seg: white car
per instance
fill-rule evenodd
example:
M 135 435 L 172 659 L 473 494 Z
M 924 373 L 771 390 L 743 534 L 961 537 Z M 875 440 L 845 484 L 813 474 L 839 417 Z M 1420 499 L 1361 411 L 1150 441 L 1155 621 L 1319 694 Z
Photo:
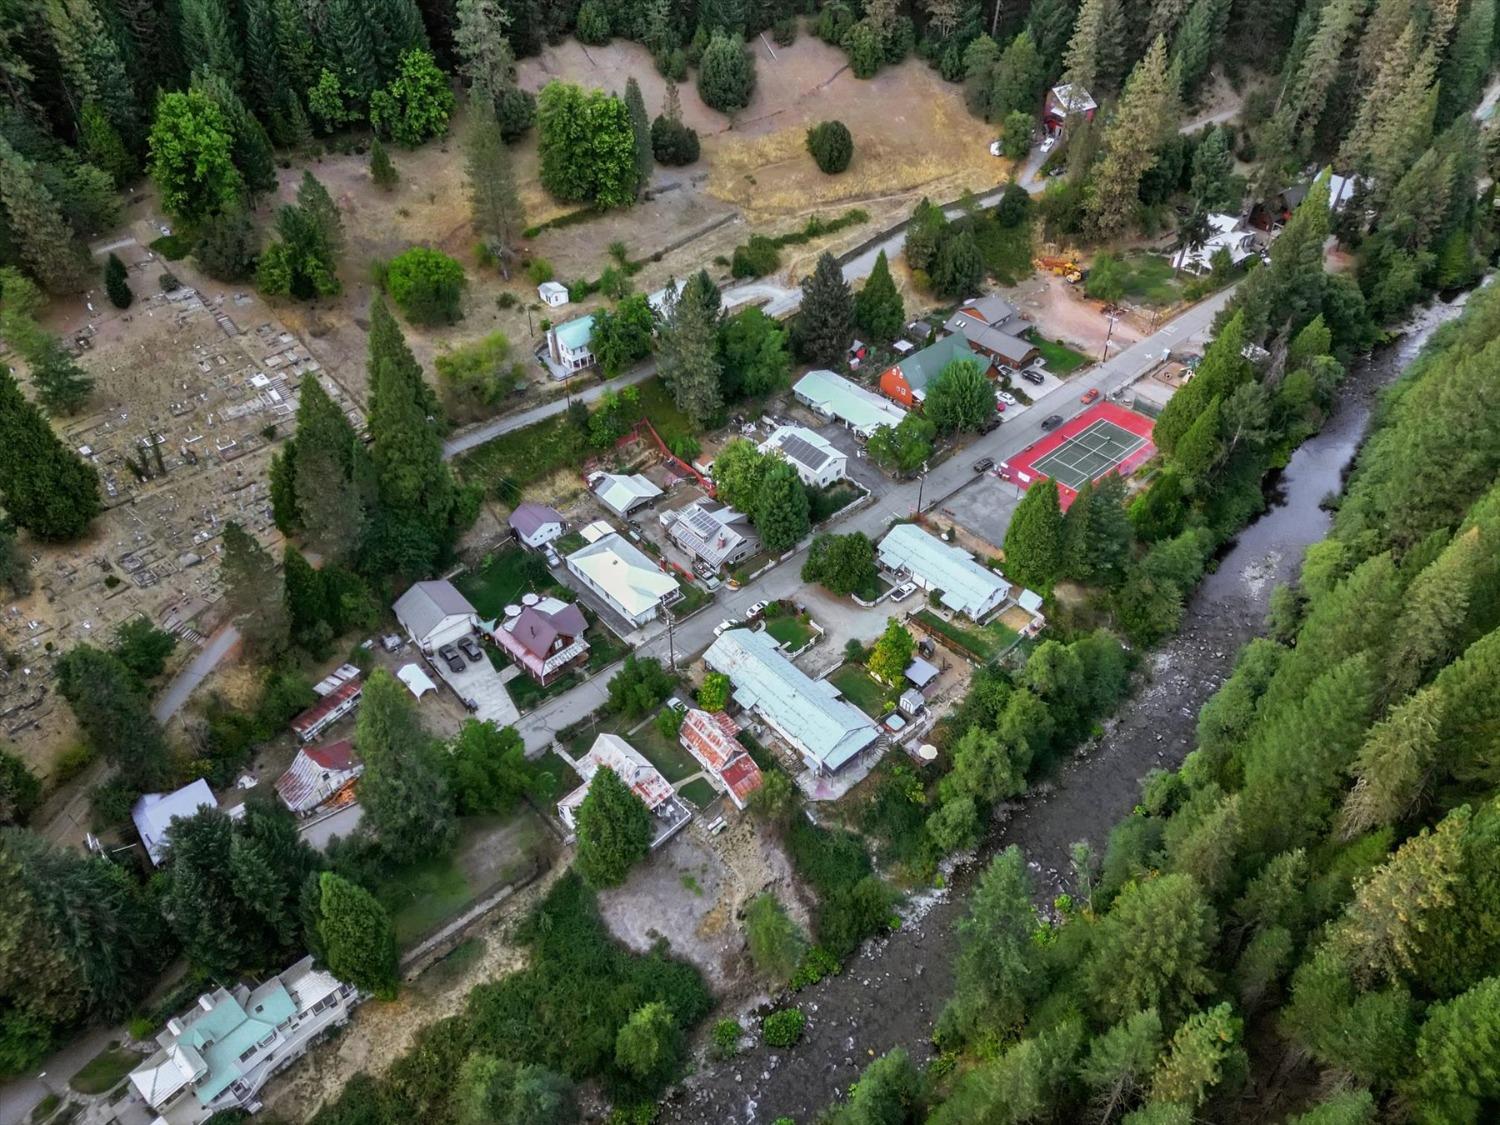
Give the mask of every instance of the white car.
M 714 635 L 716 638 L 722 635 L 726 631 L 739 625 L 740 623 L 736 618 L 728 618 L 716 625 L 714 629 Z
M 1049 134 L 1043 140 L 1040 145 L 1040 152 L 1045 153 L 1050 152 L 1055 145 L 1057 138 L 1056 134 Z
M 999 158 L 1002 154 L 1002 148 L 1001 141 L 997 139 L 991 142 L 988 147 L 991 156 Z
M 913 582 L 905 582 L 895 588 L 891 595 L 891 601 L 901 601 L 915 593 L 917 589 L 917 585 Z
M 751 605 L 747 611 L 746 619 L 751 620 L 763 614 L 768 607 L 769 602 L 762 600 Z
M 1013 394 L 1007 391 L 998 391 L 998 398 L 1008 405 L 1017 405 L 1018 401 Z

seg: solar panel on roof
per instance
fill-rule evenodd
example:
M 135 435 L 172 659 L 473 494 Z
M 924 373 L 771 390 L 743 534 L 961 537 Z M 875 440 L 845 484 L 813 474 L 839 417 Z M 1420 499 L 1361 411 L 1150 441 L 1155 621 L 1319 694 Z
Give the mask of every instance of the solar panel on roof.
M 784 437 L 779 445 L 786 456 L 806 466 L 811 470 L 818 470 L 828 459 L 828 454 L 798 435 L 792 434 Z

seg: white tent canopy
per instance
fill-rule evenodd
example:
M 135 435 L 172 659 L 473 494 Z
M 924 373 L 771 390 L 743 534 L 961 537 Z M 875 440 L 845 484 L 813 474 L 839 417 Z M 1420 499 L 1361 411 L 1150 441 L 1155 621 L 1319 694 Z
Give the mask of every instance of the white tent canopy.
M 419 700 L 429 691 L 438 691 L 437 686 L 419 665 L 412 663 L 404 666 L 397 671 L 396 676 L 412 693 Z

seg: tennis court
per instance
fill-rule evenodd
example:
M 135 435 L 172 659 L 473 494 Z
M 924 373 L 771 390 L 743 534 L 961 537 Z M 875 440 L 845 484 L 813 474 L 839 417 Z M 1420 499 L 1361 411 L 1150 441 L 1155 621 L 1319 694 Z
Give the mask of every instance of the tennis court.
M 1155 455 L 1152 420 L 1112 402 L 1101 402 L 1087 409 L 998 467 L 998 476 L 1026 489 L 1040 479 L 1051 479 L 1057 484 L 1060 506 L 1066 510 L 1084 483 L 1115 473 L 1128 476 Z
M 1147 443 L 1147 439 L 1105 419 L 1099 419 L 1033 464 L 1036 471 L 1076 491 L 1086 482 L 1097 480 Z

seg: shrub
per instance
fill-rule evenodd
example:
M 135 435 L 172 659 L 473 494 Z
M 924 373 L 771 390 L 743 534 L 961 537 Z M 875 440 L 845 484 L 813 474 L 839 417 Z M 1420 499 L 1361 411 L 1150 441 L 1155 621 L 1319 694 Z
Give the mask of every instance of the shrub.
M 532 127 L 536 118 L 536 97 L 531 92 L 512 86 L 504 90 L 496 99 L 495 110 L 502 138 L 508 143 L 518 139 Z
M 700 156 L 700 144 L 697 132 L 681 122 L 659 115 L 651 125 L 651 138 L 653 155 L 657 162 L 665 166 L 681 166 L 695 162 Z
M 838 121 L 825 121 L 809 129 L 806 136 L 806 144 L 820 170 L 826 174 L 837 174 L 846 170 L 852 158 L 853 150 L 852 136 L 845 125 Z
M 465 279 L 462 267 L 458 262 L 439 251 L 425 247 L 413 247 L 390 261 L 385 273 L 385 286 L 394 301 L 410 319 L 420 324 L 452 323 L 461 317 L 460 302 Z
M 532 284 L 539 286 L 544 283 L 553 280 L 555 275 L 552 265 L 545 258 L 534 258 L 526 266 L 527 275 Z
M 731 273 L 736 278 L 749 278 L 766 276 L 776 271 L 780 264 L 779 254 L 775 242 L 767 236 L 756 234 L 751 236 L 748 243 L 736 247 L 731 262 Z
M 773 25 L 772 36 L 775 43 L 780 46 L 790 46 L 795 42 L 798 32 L 798 22 L 795 16 L 788 16 L 777 20 Z
M 788 1049 L 794 1046 L 800 1041 L 805 1027 L 806 1017 L 800 1009 L 790 1008 L 775 1012 L 765 1018 L 762 1023 L 763 1038 L 768 1046 L 780 1049 Z
M 728 1059 L 738 1052 L 740 1039 L 743 1032 L 739 1022 L 731 1018 L 717 1020 L 713 1028 L 712 1035 L 713 1054 L 720 1059 Z
M 720 29 L 714 33 L 701 58 L 698 79 L 698 89 L 703 102 L 712 108 L 724 113 L 732 113 L 748 105 L 754 90 L 756 80 L 753 57 L 746 49 L 743 39 L 739 34 L 729 35 Z
M 424 50 L 409 50 L 400 55 L 400 72 L 387 88 L 375 91 L 370 98 L 370 124 L 378 135 L 387 136 L 404 145 L 413 147 L 446 131 L 455 100 L 447 79 L 437 66 L 431 54 Z
M 103 275 L 107 294 L 112 304 L 121 309 L 128 308 L 133 300 L 133 294 L 129 286 L 127 268 L 116 254 L 110 253 L 107 260 Z

